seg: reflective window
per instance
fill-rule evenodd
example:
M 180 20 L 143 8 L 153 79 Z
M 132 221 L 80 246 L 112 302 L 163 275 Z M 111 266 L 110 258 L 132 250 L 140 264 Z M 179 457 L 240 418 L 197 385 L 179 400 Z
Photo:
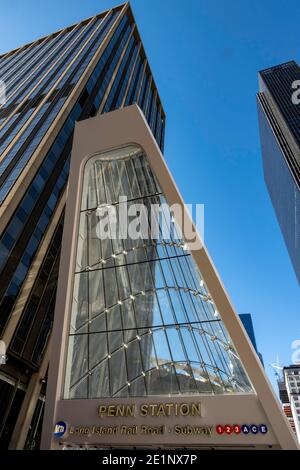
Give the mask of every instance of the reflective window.
M 131 146 L 94 157 L 88 161 L 85 168 L 72 301 L 65 398 L 81 398 L 212 393 L 251 392 L 251 386 L 220 317 L 191 254 L 179 238 L 174 223 L 168 237 L 163 232 L 163 225 L 171 214 L 162 210 L 157 237 L 153 238 L 150 231 L 135 239 L 122 236 L 122 227 L 118 224 L 122 204 L 119 200 L 119 196 L 128 196 L 127 223 L 131 221 L 130 212 L 133 204 L 143 203 L 149 220 L 153 204 L 168 206 L 149 164 L 147 158 L 139 148 Z M 104 239 L 99 234 L 105 210 L 113 211 L 116 217 L 107 220 L 108 229 L 113 230 L 110 220 L 114 220 L 115 236 Z
M 35 256 L 65 187 L 68 176 L 72 137 L 75 121 L 96 114 L 103 100 L 119 59 L 129 36 L 131 29 L 129 18 L 126 14 L 120 21 L 116 29 L 87 82 L 85 88 L 61 128 L 56 138 L 4 232 L 0 240 L 0 333 L 3 329 L 9 318 Z M 0 192 L 0 201 L 5 198 L 42 138 L 45 131 L 51 124 L 51 120 L 55 119 L 67 95 L 66 94 L 55 101 L 48 101 L 42 109 L 43 118 L 49 113 L 45 121 L 39 122 L 38 119 L 42 114 L 36 115 L 28 130 L 20 138 L 2 163 L 2 174 L 0 174 L 0 186 L 3 182 Z M 107 32 L 121 12 L 115 10 L 104 22 L 91 42 L 89 48 L 85 48 L 81 58 L 72 65 L 68 73 L 69 80 L 77 80 L 86 68 L 87 64 L 92 58 Z M 84 33 L 91 34 L 98 23 L 94 21 L 88 25 L 80 25 L 76 34 Z M 12 116 L 10 125 L 15 118 L 18 131 L 18 119 L 25 123 L 35 109 L 31 108 L 30 114 L 26 112 Z M 137 191 L 137 181 L 129 179 L 127 185 L 128 191 Z M 129 64 L 131 68 L 136 48 L 135 44 Z M 128 71 L 125 66 L 122 74 L 127 73 L 123 80 L 127 80 Z M 125 91 L 123 85 L 119 90 L 119 98 Z M 128 177 L 132 178 L 132 168 L 128 167 Z

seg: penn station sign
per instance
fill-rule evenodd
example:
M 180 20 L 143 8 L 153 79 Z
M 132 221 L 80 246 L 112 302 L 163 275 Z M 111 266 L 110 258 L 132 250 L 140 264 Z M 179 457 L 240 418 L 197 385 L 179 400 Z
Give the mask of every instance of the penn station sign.
M 257 406 L 257 397 L 242 395 L 212 396 L 200 396 L 164 397 L 138 397 L 134 399 L 104 399 L 62 400 L 58 402 L 57 413 L 57 418 L 53 425 L 53 448 L 80 446 L 112 447 L 125 446 L 150 446 L 154 448 L 164 446 L 168 448 L 175 446 L 210 446 L 271 445 L 277 443 L 272 428 L 264 415 Z
M 98 406 L 98 414 L 100 418 L 107 417 L 133 417 L 137 416 L 146 417 L 159 417 L 182 416 L 196 416 L 201 417 L 201 403 L 178 403 L 143 403 L 138 406 L 135 404 L 108 404 L 110 405 L 102 404 Z
M 180 425 L 170 426 L 166 423 L 162 423 L 160 418 L 185 417 L 201 417 L 201 402 L 183 403 L 172 402 L 174 403 L 159 403 L 123 404 L 100 404 L 97 409 L 98 415 L 102 422 L 112 418 L 117 422 L 122 418 L 158 418 L 160 423 L 156 425 L 138 424 L 129 424 L 101 425 L 95 424 L 87 426 L 81 424 L 69 426 L 68 432 L 69 436 L 103 436 L 126 435 L 130 436 L 143 435 L 163 435 L 166 433 L 174 433 L 176 436 L 181 434 L 188 435 L 194 434 L 210 437 L 213 431 L 213 427 L 204 425 Z M 67 425 L 63 426 L 61 421 L 56 424 L 54 433 L 58 437 L 62 437 L 61 429 L 67 430 Z
M 201 403 L 178 403 L 159 403 L 123 404 L 100 404 L 98 407 L 98 416 L 103 420 L 113 418 L 117 421 L 121 418 L 145 418 L 149 417 L 154 418 L 187 417 L 201 417 Z M 108 426 L 102 425 L 82 426 L 84 425 L 71 426 L 69 430 L 69 435 L 114 435 L 118 434 L 123 435 L 162 435 L 168 432 L 177 434 L 194 434 L 206 436 L 210 436 L 212 432 L 212 426 L 185 426 L 175 425 L 174 427 L 166 426 L 166 424 L 151 425 L 143 424 L 139 425 L 135 424 L 130 425 L 125 424 L 121 425 L 114 425 Z

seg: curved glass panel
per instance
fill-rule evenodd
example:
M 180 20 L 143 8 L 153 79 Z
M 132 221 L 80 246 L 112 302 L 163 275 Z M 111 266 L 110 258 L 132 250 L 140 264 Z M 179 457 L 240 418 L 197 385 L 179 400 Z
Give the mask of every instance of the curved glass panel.
M 251 392 L 252 388 L 237 354 L 191 254 L 178 234 L 170 210 L 146 157 L 140 148 L 131 146 L 90 158 L 85 168 L 78 241 L 65 388 L 65 398 L 133 397 L 138 396 L 190 394 L 217 394 L 237 392 Z M 140 218 L 144 210 L 144 220 L 148 221 L 147 230 L 141 231 L 138 237 L 128 236 L 130 226 L 135 224 L 136 207 Z M 154 238 L 153 234 L 153 207 L 160 209 Z M 167 219 L 171 220 L 170 232 L 166 235 L 164 228 Z M 102 231 L 105 227 L 110 236 L 104 237 Z

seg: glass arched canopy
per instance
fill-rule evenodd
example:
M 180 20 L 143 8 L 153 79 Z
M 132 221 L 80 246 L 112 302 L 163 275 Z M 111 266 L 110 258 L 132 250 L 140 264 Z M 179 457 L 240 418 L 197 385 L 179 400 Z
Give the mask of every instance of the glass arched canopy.
M 213 394 L 251 392 L 252 388 L 243 367 L 192 256 L 179 234 L 162 191 L 152 171 L 146 156 L 139 147 L 131 146 L 92 157 L 85 166 L 72 303 L 65 388 L 65 398 L 131 397 L 138 396 L 192 394 Z M 137 219 L 132 214 L 142 214 L 149 221 L 147 234 L 144 229 L 139 237 L 128 237 L 125 228 Z M 150 221 L 152 207 L 162 207 L 154 236 Z M 163 226 L 168 226 L 167 219 L 172 221 L 170 233 L 166 236 Z

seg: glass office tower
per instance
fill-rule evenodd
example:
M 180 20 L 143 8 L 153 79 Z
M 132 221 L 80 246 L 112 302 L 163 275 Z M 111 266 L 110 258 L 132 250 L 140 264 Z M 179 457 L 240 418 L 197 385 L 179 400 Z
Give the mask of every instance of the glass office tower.
M 256 340 L 252 318 L 250 313 L 242 313 L 244 314 L 239 314 L 239 316 L 247 333 L 252 344 L 255 350 L 258 355 L 263 366 L 264 366 L 264 363 L 262 355 L 258 350 Z
M 272 202 L 299 284 L 300 282 L 300 104 L 296 104 L 292 98 L 296 86 L 295 82 L 300 79 L 300 67 L 292 61 L 259 72 L 259 86 L 260 90 L 257 97 L 260 134 L 263 160 L 264 176 Z
M 0 106 L 0 337 L 6 344 L 7 364 L 0 366 L 0 448 L 34 448 L 38 445 L 45 390 L 44 384 L 49 360 L 49 343 L 54 310 L 66 195 L 73 131 L 77 121 L 135 103 L 142 109 L 160 148 L 164 145 L 165 116 L 131 10 L 127 3 L 0 56 L 0 79 L 5 83 L 6 101 Z

